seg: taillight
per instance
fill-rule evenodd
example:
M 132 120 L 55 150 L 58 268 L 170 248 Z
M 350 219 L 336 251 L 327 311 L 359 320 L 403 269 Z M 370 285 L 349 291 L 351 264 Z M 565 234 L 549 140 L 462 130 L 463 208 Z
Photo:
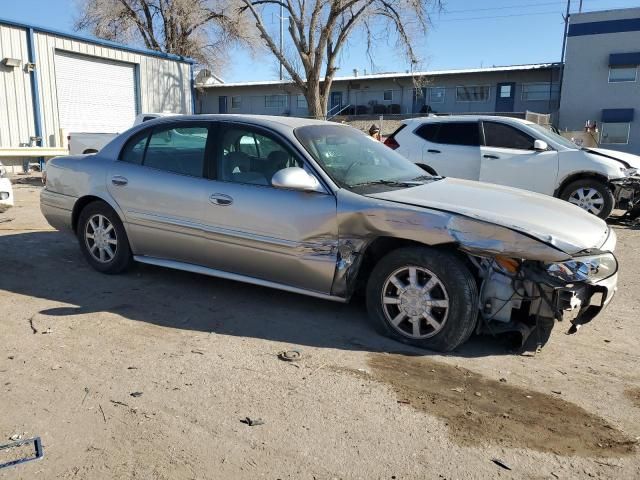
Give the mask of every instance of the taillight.
M 384 142 L 385 145 L 394 150 L 398 148 L 400 146 L 393 136 L 389 136 Z

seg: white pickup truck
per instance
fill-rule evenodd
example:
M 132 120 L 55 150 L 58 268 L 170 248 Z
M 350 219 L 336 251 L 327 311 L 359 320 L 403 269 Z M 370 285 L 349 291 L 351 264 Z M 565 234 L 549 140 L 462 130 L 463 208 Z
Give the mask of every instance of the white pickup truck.
M 71 132 L 68 136 L 69 151 L 70 155 L 89 154 L 96 153 L 120 133 L 93 133 Z M 137 125 L 149 120 L 164 116 L 177 115 L 172 113 L 143 113 L 136 116 L 133 126 Z

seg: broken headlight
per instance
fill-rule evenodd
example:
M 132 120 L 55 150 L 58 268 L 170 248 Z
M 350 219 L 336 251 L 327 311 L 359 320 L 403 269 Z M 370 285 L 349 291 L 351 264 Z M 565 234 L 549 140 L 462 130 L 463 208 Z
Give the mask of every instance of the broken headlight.
M 638 173 L 638 169 L 636 168 L 627 168 L 621 167 L 621 170 L 620 168 L 623 177 L 629 177 L 634 176 Z
M 584 282 L 595 283 L 610 277 L 616 273 L 618 268 L 617 260 L 613 254 L 609 253 L 605 253 L 597 255 L 578 257 L 565 262 L 547 264 L 546 270 L 548 274 L 554 277 L 567 282 Z

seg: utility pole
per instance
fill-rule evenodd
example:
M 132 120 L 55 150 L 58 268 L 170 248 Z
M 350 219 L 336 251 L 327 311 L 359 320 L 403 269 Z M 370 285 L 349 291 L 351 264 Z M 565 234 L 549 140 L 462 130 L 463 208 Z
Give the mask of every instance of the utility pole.
M 579 13 L 582 13 L 583 0 L 580 0 L 579 7 Z
M 568 31 L 570 16 L 571 0 L 567 0 L 567 4 L 566 13 L 563 18 L 565 22 L 561 56 L 561 66 L 559 78 L 559 85 L 558 106 L 560 106 L 562 94 L 562 86 L 563 82 L 564 72 L 565 65 L 564 65 Z M 558 111 L 556 120 L 558 128 L 560 125 L 560 109 L 558 108 Z M 582 5 L 582 0 L 580 2 Z
M 571 2 L 571 0 L 567 0 L 567 4 L 566 15 L 562 18 L 564 18 L 565 27 L 564 25 L 564 32 L 561 57 L 561 62 L 564 62 L 567 38 L 569 22 Z
M 279 46 L 281 57 L 283 54 L 284 31 L 284 7 L 281 3 L 280 8 L 279 22 L 280 26 L 280 33 Z M 283 80 L 283 64 L 284 63 L 280 62 L 279 76 L 280 80 Z

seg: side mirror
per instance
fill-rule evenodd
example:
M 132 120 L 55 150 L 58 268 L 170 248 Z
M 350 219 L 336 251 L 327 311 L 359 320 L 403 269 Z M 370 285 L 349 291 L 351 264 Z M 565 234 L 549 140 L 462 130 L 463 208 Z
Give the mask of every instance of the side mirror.
M 534 141 L 534 150 L 539 151 L 546 151 L 548 150 L 548 146 L 547 142 L 538 139 Z
M 303 191 L 309 191 L 322 192 L 323 190 L 318 180 L 303 169 L 299 167 L 289 167 L 277 171 L 273 176 L 271 181 L 273 186 L 277 188 L 289 189 Z

